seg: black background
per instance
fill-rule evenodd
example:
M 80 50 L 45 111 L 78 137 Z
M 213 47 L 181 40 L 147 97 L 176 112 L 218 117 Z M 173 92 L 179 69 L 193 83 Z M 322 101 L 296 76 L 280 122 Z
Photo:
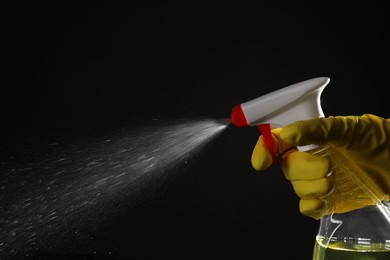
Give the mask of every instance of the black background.
M 68 1 L 62 3 L 14 4 L 2 7 L 2 75 L 1 106 L 3 138 L 8 144 L 13 140 L 47 135 L 65 131 L 82 135 L 93 129 L 99 131 L 108 127 L 159 118 L 189 118 L 204 117 L 222 119 L 229 117 L 232 106 L 293 83 L 320 76 L 330 77 L 331 81 L 322 94 L 322 105 L 326 115 L 345 115 L 371 113 L 389 118 L 387 92 L 389 69 L 389 42 L 387 38 L 389 23 L 386 6 L 377 2 L 369 5 L 355 2 L 349 4 L 307 3 L 263 1 L 211 2 L 182 1 L 177 3 L 124 1 L 101 4 L 93 2 Z M 230 126 L 173 180 L 143 197 L 130 211 L 118 211 L 107 220 L 92 226 L 88 231 L 94 240 L 72 242 L 62 251 L 49 253 L 54 257 L 86 255 L 91 257 L 120 258 L 222 259 L 227 257 L 264 259 L 264 255 L 287 255 L 301 259 L 310 259 L 319 222 L 299 214 L 298 199 L 278 166 L 258 174 L 250 165 L 250 157 L 259 133 L 253 128 L 238 129 Z

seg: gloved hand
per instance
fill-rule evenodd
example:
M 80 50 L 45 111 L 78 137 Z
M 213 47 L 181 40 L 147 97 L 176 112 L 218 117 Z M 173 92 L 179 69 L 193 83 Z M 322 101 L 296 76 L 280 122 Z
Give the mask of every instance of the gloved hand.
M 370 114 L 365 114 L 361 116 L 339 116 L 298 121 L 284 127 L 271 130 L 275 142 L 277 154 L 282 160 L 282 169 L 287 180 L 291 181 L 294 190 L 300 199 L 300 212 L 317 220 L 325 214 L 333 213 L 342 213 L 376 203 L 366 195 L 363 189 L 357 189 L 348 186 L 350 182 L 343 182 L 346 173 L 342 171 L 334 172 L 336 162 L 331 157 L 315 155 L 310 152 L 299 152 L 295 147 L 311 144 L 333 147 L 333 151 L 349 160 L 358 167 L 359 172 L 352 170 L 369 188 L 373 188 L 377 200 L 388 200 L 390 193 L 390 119 L 386 119 Z M 261 135 L 252 153 L 252 165 L 258 171 L 266 169 L 272 165 L 272 158 Z M 350 192 L 353 189 L 354 196 L 351 202 Z M 361 200 L 354 203 L 355 198 L 361 198 Z

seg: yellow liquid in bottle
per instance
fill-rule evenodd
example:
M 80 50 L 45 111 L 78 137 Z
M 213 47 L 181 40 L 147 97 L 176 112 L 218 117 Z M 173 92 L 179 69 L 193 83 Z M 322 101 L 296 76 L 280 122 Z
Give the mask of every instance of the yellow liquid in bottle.
M 313 253 L 313 260 L 390 260 L 390 240 L 384 244 L 380 243 L 374 244 L 365 243 L 365 241 L 355 242 L 330 242 L 326 247 L 322 238 L 317 236 L 316 240 Z

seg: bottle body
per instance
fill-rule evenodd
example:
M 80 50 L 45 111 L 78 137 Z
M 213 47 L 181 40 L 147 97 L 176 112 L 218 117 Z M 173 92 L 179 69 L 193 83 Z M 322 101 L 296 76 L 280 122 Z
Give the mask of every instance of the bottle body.
M 316 238 L 313 254 L 313 260 L 346 259 L 390 259 L 390 203 L 388 203 L 388 199 L 359 166 L 334 147 L 327 146 L 323 148 L 318 148 L 312 151 L 313 154 L 324 156 L 330 159 L 332 164 L 332 172 L 329 177 L 334 185 L 333 189 L 327 196 L 323 198 L 327 205 L 327 210 L 320 220 L 320 226 Z
M 390 231 L 390 224 L 383 211 L 390 211 L 390 205 L 374 205 L 351 211 L 346 213 L 326 215 L 320 219 L 320 227 L 316 237 L 313 255 L 313 260 L 346 259 L 390 259 L 390 241 L 389 237 Z

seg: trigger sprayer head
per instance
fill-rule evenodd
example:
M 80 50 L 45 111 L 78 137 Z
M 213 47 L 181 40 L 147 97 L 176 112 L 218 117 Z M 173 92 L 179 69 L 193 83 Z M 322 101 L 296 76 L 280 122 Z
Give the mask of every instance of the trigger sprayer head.
M 237 127 L 257 126 L 262 134 L 267 146 L 275 159 L 275 149 L 271 133 L 271 129 L 277 127 L 282 127 L 295 121 L 315 118 L 324 117 L 320 102 L 320 97 L 323 90 L 330 80 L 328 77 L 317 77 L 282 88 L 257 98 L 235 106 L 232 110 L 231 115 L 231 123 Z
M 231 113 L 231 121 L 236 127 L 253 126 L 263 124 L 269 124 L 275 127 L 281 127 L 298 120 L 310 119 L 316 117 L 323 117 L 324 115 L 320 103 L 320 96 L 323 90 L 330 80 L 328 77 L 317 77 L 288 86 L 235 106 Z

